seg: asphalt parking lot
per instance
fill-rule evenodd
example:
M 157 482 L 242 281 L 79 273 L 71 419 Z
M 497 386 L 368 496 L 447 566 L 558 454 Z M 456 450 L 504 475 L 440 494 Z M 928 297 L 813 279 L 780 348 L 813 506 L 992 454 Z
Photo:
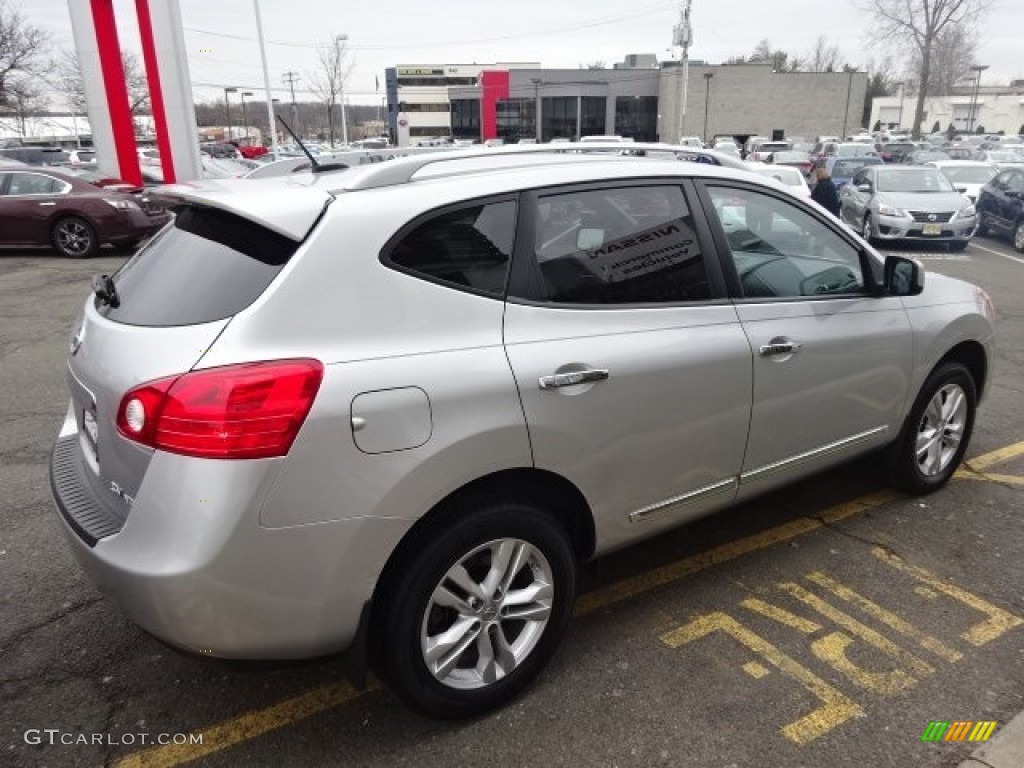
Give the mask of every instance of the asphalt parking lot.
M 361 693 L 345 682 L 339 659 L 276 665 L 227 663 L 170 650 L 131 624 L 84 580 L 60 534 L 48 491 L 47 459 L 67 402 L 62 370 L 68 331 L 93 274 L 114 270 L 128 254 L 111 252 L 89 261 L 67 261 L 42 253 L 0 253 L 0 600 L 0 722 L 4 726 L 1 763 L 16 766 L 437 766 L 474 765 L 631 766 L 955 766 L 973 749 L 968 742 L 921 743 L 930 721 L 1007 721 L 1024 708 L 1024 537 L 1020 525 L 1024 479 L 1024 295 L 1024 259 L 1002 241 L 979 237 L 962 255 L 925 247 L 908 249 L 932 270 L 974 281 L 990 292 L 999 314 L 999 355 L 987 401 L 980 410 L 967 466 L 946 490 L 921 500 L 892 493 L 882 484 L 871 461 L 852 464 L 591 564 L 566 642 L 538 684 L 505 710 L 467 723 L 435 723 L 410 712 L 378 684 Z M 159 735 L 201 738 L 202 743 L 155 745 Z

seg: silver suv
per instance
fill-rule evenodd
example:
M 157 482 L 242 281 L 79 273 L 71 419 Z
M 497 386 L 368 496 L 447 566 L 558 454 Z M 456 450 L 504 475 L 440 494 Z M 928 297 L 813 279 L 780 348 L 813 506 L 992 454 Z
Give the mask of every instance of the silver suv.
M 434 154 L 342 171 L 257 181 L 236 180 L 170 188 L 177 219 L 111 277 L 100 276 L 73 329 L 67 370 L 72 399 L 52 457 L 52 489 L 71 548 L 92 580 L 146 630 L 184 649 L 235 658 L 306 658 L 344 649 L 367 654 L 402 698 L 433 716 L 469 716 L 499 705 L 529 684 L 553 655 L 570 617 L 581 562 L 877 448 L 898 485 L 919 494 L 940 489 L 962 460 L 993 355 L 993 309 L 984 291 L 958 280 L 924 273 L 913 260 L 880 257 L 850 229 L 767 179 L 726 167 L 648 157 L 553 153 L 543 146 Z

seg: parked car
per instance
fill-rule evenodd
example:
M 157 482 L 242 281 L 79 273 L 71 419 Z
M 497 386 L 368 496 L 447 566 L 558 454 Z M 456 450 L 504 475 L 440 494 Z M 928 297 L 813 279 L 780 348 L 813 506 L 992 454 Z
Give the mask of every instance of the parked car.
M 23 147 L 16 147 L 0 148 L 0 159 L 6 159 L 19 161 L 29 165 L 40 166 L 65 165 L 69 163 L 70 159 L 68 152 L 58 147 Z
M 791 149 L 791 144 L 786 141 L 766 141 L 758 144 L 754 146 L 752 152 L 749 153 L 746 160 L 756 162 L 767 162 L 769 157 L 774 153 L 788 151 Z
M 161 228 L 171 217 L 165 212 L 149 215 L 130 194 L 104 188 L 64 173 L 49 169 L 29 168 L 23 170 L 13 169 L 0 169 L 0 244 L 6 247 L 50 246 L 63 256 L 81 258 L 94 255 L 104 243 L 122 246 L 131 246 Z
M 973 204 L 977 201 L 981 188 L 993 178 L 997 173 L 994 167 L 986 163 L 974 161 L 958 160 L 928 162 L 927 165 L 938 168 L 953 184 L 957 191 L 965 195 Z
M 839 188 L 851 181 L 854 176 L 863 168 L 873 165 L 883 165 L 883 160 L 879 157 L 865 156 L 863 157 L 834 157 L 826 160 L 826 167 L 836 187 Z
M 67 152 L 69 164 L 73 166 L 82 165 L 93 165 L 96 161 L 96 151 L 89 149 L 76 149 Z
M 948 156 L 951 160 L 980 161 L 984 157 L 983 153 L 979 150 L 966 146 L 957 146 L 953 145 L 942 149 Z
M 885 163 L 904 163 L 909 155 L 920 148 L 917 144 L 908 141 L 904 142 L 892 142 L 885 144 L 879 155 Z
M 811 152 L 812 159 L 816 164 L 820 164 L 837 153 L 839 145 L 838 141 L 827 140 L 817 142 Z
M 572 163 L 555 151 L 546 165 L 525 146 L 474 153 L 437 153 L 294 180 L 226 181 L 168 188 L 177 219 L 113 275 L 99 277 L 73 326 L 68 363 L 71 402 L 51 459 L 51 484 L 63 532 L 85 572 L 144 628 L 176 646 L 228 658 L 304 658 L 345 648 L 372 649 L 374 663 L 401 698 L 432 715 L 465 718 L 506 703 L 538 675 L 555 651 L 572 613 L 580 562 L 881 447 L 894 482 L 915 494 L 937 491 L 953 476 L 967 448 L 993 349 L 993 308 L 984 291 L 895 255 L 884 259 L 822 210 L 747 172 L 668 160 L 580 154 Z
M 979 159 L 984 162 L 991 164 L 1001 170 L 1012 166 L 1016 166 L 1024 164 L 1024 158 L 1015 152 L 1007 150 L 986 150 L 979 152 Z
M 987 183 L 980 191 L 977 204 L 979 219 L 978 234 L 996 234 L 1009 237 L 1015 249 L 1020 252 L 1024 252 L 1024 168 L 1014 167 L 1001 172 Z
M 927 163 L 931 163 L 951 160 L 951 157 L 943 151 L 932 149 L 922 149 L 913 152 L 908 156 L 906 162 L 912 165 L 922 165 Z
M 804 174 L 799 168 L 791 166 L 748 162 L 747 164 L 755 173 L 768 178 L 772 178 L 788 187 L 790 191 L 799 196 L 810 198 L 811 192 Z
M 875 166 L 864 167 L 840 191 L 841 217 L 847 224 L 861 232 L 868 242 L 907 239 L 945 242 L 952 250 L 964 250 L 977 227 L 976 207 L 955 188 L 945 175 L 936 168 L 923 166 Z
M 767 161 L 771 164 L 778 165 L 795 167 L 805 176 L 810 172 L 814 165 L 809 152 L 794 150 L 775 151 L 769 156 Z
M 873 144 L 857 142 L 840 143 L 837 146 L 834 154 L 838 157 L 877 157 L 878 155 L 874 148 Z

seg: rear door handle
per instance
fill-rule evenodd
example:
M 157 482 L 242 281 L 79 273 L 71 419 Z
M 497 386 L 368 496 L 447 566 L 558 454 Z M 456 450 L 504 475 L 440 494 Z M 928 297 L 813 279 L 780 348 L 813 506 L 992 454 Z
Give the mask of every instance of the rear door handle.
M 762 356 L 787 355 L 801 351 L 802 344 L 787 338 L 781 337 L 775 337 L 767 344 L 761 345 L 758 353 Z
M 538 378 L 540 389 L 545 390 L 576 385 L 586 383 L 601 381 L 608 379 L 610 375 L 608 369 L 589 369 L 581 371 L 577 371 L 555 374 Z

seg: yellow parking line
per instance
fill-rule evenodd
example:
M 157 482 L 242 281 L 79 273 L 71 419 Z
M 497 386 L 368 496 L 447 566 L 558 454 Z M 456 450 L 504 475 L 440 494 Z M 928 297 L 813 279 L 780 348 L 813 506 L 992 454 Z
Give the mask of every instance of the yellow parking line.
M 967 467 L 976 472 L 980 472 L 990 467 L 1017 457 L 1024 454 L 1024 441 L 1016 443 L 973 458 L 965 462 Z
M 816 517 L 803 517 L 615 583 L 591 593 L 579 596 L 573 615 L 582 616 L 643 594 L 709 568 L 793 539 L 880 506 L 900 496 L 886 489 L 829 508 Z M 202 730 L 203 745 L 166 745 L 132 753 L 114 763 L 115 768 L 172 768 L 224 750 L 358 698 L 380 687 L 375 681 L 366 691 L 358 691 L 345 682 L 323 685 L 264 709 L 250 711 Z M 982 469 L 1024 454 L 1024 441 L 972 459 L 969 465 L 975 469 Z
M 248 712 L 214 726 L 202 729 L 203 743 L 199 745 L 182 744 L 161 746 L 131 754 L 115 763 L 116 768 L 171 768 L 232 747 L 287 725 L 341 705 L 379 687 L 375 680 L 363 693 L 346 682 L 323 685 L 269 707 Z

